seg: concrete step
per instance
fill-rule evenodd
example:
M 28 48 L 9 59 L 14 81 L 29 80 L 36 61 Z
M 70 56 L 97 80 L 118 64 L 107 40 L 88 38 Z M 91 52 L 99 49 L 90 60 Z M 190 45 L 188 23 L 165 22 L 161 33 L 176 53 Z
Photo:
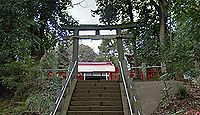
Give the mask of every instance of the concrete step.
M 69 109 L 69 111 L 122 111 L 123 110 L 122 106 L 70 106 Z
M 76 89 L 119 89 L 120 91 L 120 87 L 118 86 L 113 85 L 107 86 L 92 86 L 82 85 L 78 85 L 77 84 Z
M 120 97 L 121 96 L 120 93 L 75 93 L 77 92 L 73 93 L 73 97 L 111 97 L 109 98 L 116 97 Z
M 109 83 L 116 82 L 114 83 L 119 83 L 119 81 L 117 80 L 78 80 L 78 83 L 83 82 L 91 82 L 89 83 L 94 82 L 100 82 L 100 83 L 104 82 L 105 84 L 105 82 Z
M 87 83 L 78 83 L 77 86 L 100 86 L 104 87 L 113 86 L 119 86 L 119 84 L 117 83 L 91 83 L 87 82 L 89 83 L 85 82 Z
M 95 100 L 102 101 L 121 101 L 121 97 L 72 97 L 71 100 L 74 101 L 97 101 Z
M 122 105 L 121 96 L 120 90 L 119 81 L 115 81 L 95 80 L 87 80 L 85 81 L 78 81 L 72 96 L 71 98 L 70 105 L 69 104 L 67 115 L 123 115 L 123 109 Z
M 108 85 L 112 84 L 119 85 L 119 82 L 117 81 L 108 81 L 110 80 L 106 81 L 107 80 L 103 81 L 105 80 L 101 81 L 95 81 L 88 80 L 84 81 L 78 81 L 77 84 L 80 85 L 84 84 L 85 86 L 85 84 L 88 85 L 96 85 L 94 84 L 99 85 L 101 84 Z
M 73 92 L 78 93 L 116 93 L 121 91 L 118 89 L 75 89 L 75 91 Z
M 70 106 L 122 106 L 122 105 L 121 101 L 71 101 L 70 104 Z
M 68 115 L 123 115 L 123 111 L 68 111 Z

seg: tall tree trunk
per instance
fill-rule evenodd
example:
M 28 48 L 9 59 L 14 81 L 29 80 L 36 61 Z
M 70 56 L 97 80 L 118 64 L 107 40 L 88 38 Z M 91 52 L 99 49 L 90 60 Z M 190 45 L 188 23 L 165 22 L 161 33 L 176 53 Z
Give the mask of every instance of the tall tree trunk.
M 133 12 L 133 7 L 131 1 L 132 0 L 127 0 L 128 6 L 128 14 L 130 19 L 130 23 L 131 22 L 135 21 L 132 19 L 134 19 L 133 15 L 134 17 Z
M 138 62 L 136 50 L 137 50 L 136 45 L 136 39 L 134 38 L 132 38 L 132 41 L 131 41 L 133 45 L 132 47 L 133 51 L 134 65 L 134 66 L 138 66 Z M 131 24 L 132 23 L 134 22 L 134 18 L 133 15 L 134 17 L 133 12 L 133 6 L 131 2 L 131 0 L 127 0 L 128 6 L 128 13 L 130 20 Z M 134 70 L 135 74 L 135 77 L 138 78 L 139 74 L 139 69 L 135 68 Z M 134 31 L 134 29 L 131 30 Z
M 37 26 L 36 29 L 33 29 L 37 32 L 32 31 L 38 36 L 39 40 L 37 42 L 39 43 L 34 43 L 32 44 L 36 46 L 34 47 L 32 47 L 31 55 L 35 60 L 39 61 L 45 53 L 45 43 L 44 45 L 45 41 L 45 34 L 44 34 L 46 23 L 45 15 L 42 13 L 41 12 L 40 19 L 40 28 L 37 29 Z
M 157 11 L 159 15 L 160 27 L 159 37 L 160 41 L 161 49 L 161 70 L 162 72 L 166 72 L 166 68 L 165 57 L 164 52 L 166 37 L 166 31 L 167 27 L 166 29 L 167 25 L 166 27 L 167 17 L 167 12 L 168 4 L 167 0 L 156 0 L 158 1 L 158 5 L 156 2 L 157 1 L 151 0 L 150 1 L 153 5 Z
M 166 66 L 164 52 L 165 44 L 166 38 L 165 40 L 166 36 L 166 32 L 167 26 L 166 28 L 167 18 L 167 10 L 168 4 L 166 0 L 159 0 L 160 14 L 160 30 L 159 35 L 161 47 L 161 54 L 162 58 L 161 56 L 162 60 L 161 65 L 161 70 L 162 72 L 166 72 Z
M 136 45 L 136 40 L 135 36 L 132 40 L 133 47 L 132 45 L 133 51 L 134 65 L 136 68 L 138 66 L 138 62 L 136 50 L 137 50 Z M 139 78 L 139 69 L 137 68 L 134 69 L 135 74 L 135 78 Z

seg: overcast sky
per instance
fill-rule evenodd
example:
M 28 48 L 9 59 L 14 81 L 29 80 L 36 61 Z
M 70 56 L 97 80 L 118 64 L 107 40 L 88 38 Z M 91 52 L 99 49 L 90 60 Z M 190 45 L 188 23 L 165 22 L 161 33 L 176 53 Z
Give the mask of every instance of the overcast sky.
M 98 16 L 94 17 L 91 16 L 91 10 L 95 10 L 96 8 L 96 4 L 95 0 L 85 0 L 79 5 L 75 5 L 74 8 L 71 9 L 71 13 L 75 19 L 79 21 L 80 24 L 97 24 L 99 23 L 98 18 Z M 81 1 L 83 0 L 72 0 L 72 3 L 75 4 L 80 2 Z
M 85 0 L 85 1 L 80 4 L 82 5 L 76 5 L 70 10 L 70 14 L 77 20 L 79 21 L 79 24 L 99 24 L 99 18 L 98 16 L 94 17 L 91 16 L 91 10 L 95 10 L 96 9 L 96 5 L 95 0 Z M 101 40 L 79 40 L 79 43 L 82 44 L 90 46 L 97 54 L 99 52 L 98 47 L 101 43 Z M 75 4 L 81 1 L 82 0 L 72 0 L 72 3 Z M 82 33 L 85 34 L 87 33 Z

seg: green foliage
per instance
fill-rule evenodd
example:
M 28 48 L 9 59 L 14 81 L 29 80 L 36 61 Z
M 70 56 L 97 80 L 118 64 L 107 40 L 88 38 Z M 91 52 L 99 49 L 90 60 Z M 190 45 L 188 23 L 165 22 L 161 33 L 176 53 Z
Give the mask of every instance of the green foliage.
M 188 95 L 187 88 L 185 86 L 181 85 L 177 85 L 177 88 L 176 95 L 178 99 L 185 99 Z
M 10 106 L 7 108 L 1 111 L 0 114 L 6 114 L 11 113 L 9 114 L 17 115 L 22 113 L 22 111 L 26 111 L 27 106 L 25 102 L 16 102 L 11 106 L 13 107 Z
M 61 84 L 62 78 L 56 77 L 56 76 L 51 79 L 47 79 L 47 76 L 41 77 L 43 76 L 41 76 L 34 79 L 33 78 L 30 84 L 23 87 L 19 86 L 25 91 L 21 92 L 22 93 L 21 98 L 23 95 L 23 100 L 19 100 L 19 98 L 17 97 L 12 98 L 14 102 L 10 101 L 5 104 L 7 104 L 4 108 L 0 108 L 1 112 L 0 113 L 5 114 L 9 113 L 20 114 L 26 111 L 38 112 L 41 114 L 50 114 L 50 103 L 54 103 L 56 99 L 56 97 L 59 92 L 61 88 Z M 26 97 L 24 96 L 25 94 L 26 96 Z M 28 88 L 23 88 L 26 87 Z M 3 102 L 4 104 L 4 101 Z
M 67 12 L 68 8 L 71 7 L 71 0 L 62 1 L 56 0 L 50 1 L 28 0 L 15 0 L 9 1 L 5 0 L 1 0 L 0 5 L 0 11 L 1 9 L 0 18 L 0 33 L 1 37 L 0 44 L 1 63 L 5 63 L 13 61 L 15 56 L 18 55 L 22 58 L 26 55 L 30 55 L 39 61 L 43 55 L 44 55 L 45 51 L 56 45 L 56 42 L 60 41 L 68 32 L 60 25 L 73 24 L 77 23 Z
M 71 0 L 50 0 L 52 1 L 44 0 L 0 0 L 0 63 L 0 86 L 0 90 L 6 91 L 2 98 L 11 98 L 15 101 L 24 102 L 29 95 L 38 84 L 34 81 L 42 76 L 42 74 L 39 70 L 41 67 L 36 66 L 45 53 L 52 49 L 52 47 L 54 48 L 57 42 L 62 42 L 59 44 L 65 46 L 69 42 L 62 39 L 68 32 L 61 26 L 66 25 L 76 24 L 77 22 L 69 15 L 67 11 L 69 7 L 72 7 Z M 23 110 L 26 108 L 26 104 L 21 104 L 24 106 L 16 107 L 16 109 Z M 14 107 L 12 107 L 16 105 L 11 105 L 11 108 L 7 108 L 8 111 L 12 109 L 15 111 Z M 52 63 L 46 66 L 53 66 Z M 7 97 L 9 93 L 11 93 L 11 96 Z M 51 58 L 56 58 L 51 55 Z M 38 97 L 39 93 L 36 97 Z
M 61 64 L 65 67 L 70 64 L 68 63 L 70 62 L 69 59 L 69 55 L 68 50 L 69 46 L 61 45 L 59 46 L 58 47 L 57 52 L 56 52 L 58 56 L 58 60 L 59 64 Z
M 97 55 L 93 50 L 92 48 L 86 45 L 80 45 L 79 50 L 79 61 L 95 61 L 95 59 Z
M 34 81 L 37 83 L 37 84 L 34 89 L 31 93 L 27 98 L 26 102 L 27 106 L 26 110 L 29 111 L 37 111 L 41 113 L 39 114 L 50 114 L 50 104 L 55 102 L 56 98 L 56 97 L 58 93 L 61 88 L 62 80 L 62 78 L 54 77 L 50 80 L 46 79 L 42 78 L 42 79 L 40 78 Z
M 122 21 L 121 19 L 123 19 L 125 21 L 127 17 L 127 11 L 126 13 L 127 8 L 125 3 L 128 3 L 124 0 L 97 0 L 96 3 L 98 7 L 97 10 L 93 11 L 92 11 L 94 16 L 95 14 L 100 15 L 100 22 L 102 22 L 108 25 L 115 24 Z M 125 15 L 120 15 L 123 14 Z
M 159 81 L 160 80 L 159 75 L 159 73 L 155 73 L 157 74 L 154 74 L 152 80 L 155 81 Z
M 0 98 L 3 98 L 4 99 L 1 104 L 0 111 L 6 114 L 9 112 L 16 113 L 14 114 L 19 114 L 20 112 L 25 111 L 27 106 L 26 105 L 25 101 L 28 96 L 34 88 L 34 84 L 35 85 L 33 81 L 41 74 L 36 68 L 35 63 L 34 65 L 34 60 L 26 58 L 26 60 L 9 63 L 0 65 L 0 74 L 1 72 L 0 80 L 0 84 L 4 86 L 5 87 L 1 87 L 0 86 L 1 90 L 5 90 L 4 94 Z M 5 106 L 2 104 L 5 103 Z
M 165 62 L 167 66 L 167 71 L 170 76 L 164 76 L 173 79 L 176 75 L 178 73 L 182 72 L 182 75 L 187 75 L 193 77 L 197 76 L 200 72 L 200 54 L 199 56 L 200 48 L 200 35 L 199 31 L 200 27 L 199 23 L 200 21 L 200 11 L 199 6 L 200 4 L 198 0 L 183 0 L 173 1 L 163 0 L 159 1 L 153 0 L 146 1 L 140 0 L 135 1 L 131 0 L 110 0 L 112 1 L 104 0 L 97 0 L 97 4 L 98 8 L 92 13 L 100 15 L 100 21 L 106 24 L 111 24 L 131 22 L 133 18 L 137 22 L 137 26 L 128 31 L 133 33 L 134 37 L 130 40 L 124 40 L 125 52 L 132 55 L 132 58 L 135 66 L 137 66 L 136 62 L 145 62 L 151 65 L 160 65 L 160 62 Z M 104 45 L 99 49 L 103 52 L 109 52 L 113 48 L 114 50 L 114 46 Z M 161 19 L 164 19 L 164 22 L 161 22 Z M 109 40 L 111 45 L 113 43 Z M 104 42 L 103 44 L 110 44 Z M 108 12 L 108 8 L 111 12 Z M 132 15 L 136 13 L 136 15 Z M 163 26 L 161 29 L 161 25 Z M 139 61 L 136 60 L 139 59 Z
M 104 60 L 102 61 L 111 61 L 115 64 L 118 64 L 117 52 L 116 54 L 117 50 L 117 45 L 116 40 L 112 40 L 106 39 L 107 40 L 102 40 L 102 42 L 100 46 L 99 47 L 99 56 L 104 58 L 100 58 Z
M 78 54 L 79 61 L 95 61 L 95 59 L 97 56 L 97 55 L 93 50 L 92 48 L 86 45 L 81 44 L 80 46 L 79 44 L 79 53 L 78 51 L 79 56 Z M 73 51 L 73 47 L 71 47 L 73 46 L 69 47 L 68 51 L 69 55 L 68 55 L 70 60 L 72 60 Z
M 19 93 L 23 94 L 23 93 L 22 89 L 26 88 L 26 83 L 24 83 L 25 80 L 30 78 L 30 77 L 34 78 L 37 73 L 33 73 L 36 71 L 32 71 L 31 73 L 31 69 L 32 69 L 34 65 L 32 63 L 34 62 L 31 60 L 26 60 L 26 62 L 24 61 L 20 61 L 14 62 L 7 64 L 0 65 L 0 72 L 1 74 L 0 79 L 0 83 L 7 87 L 10 90 L 14 93 L 14 92 L 18 94 Z
M 15 87 L 18 80 L 28 75 L 26 68 L 28 68 L 24 61 L 28 61 L 25 59 L 30 59 L 30 56 L 38 61 L 40 60 L 44 53 L 56 45 L 56 42 L 58 42 L 58 38 L 60 38 L 67 34 L 67 31 L 62 28 L 60 24 L 73 24 L 77 22 L 69 15 L 67 13 L 68 8 L 71 7 L 71 0 L 62 1 L 56 0 L 51 1 L 29 0 L 1 0 L 0 3 L 0 45 L 0 61 L 1 67 L 3 72 L 0 77 L 1 81 L 11 89 Z M 64 41 L 61 42 L 64 43 Z M 12 81 L 17 81 L 15 82 Z
M 1 36 L 0 43 L 0 64 L 13 62 L 13 61 L 17 60 L 15 58 L 16 55 L 20 55 L 20 58 L 22 58 L 30 53 L 30 51 L 29 49 L 31 45 L 30 40 L 31 42 L 30 37 L 34 37 L 27 33 L 27 27 L 30 26 L 31 23 L 33 23 L 33 20 L 31 20 L 27 17 L 26 17 L 28 14 L 27 9 L 23 8 L 26 6 L 23 4 L 22 5 L 22 0 L 16 1 L 15 2 L 13 1 L 2 0 L 0 3 L 1 7 L 0 8 L 1 11 L 0 16 L 0 38 Z
M 40 67 L 43 69 L 57 69 L 59 63 L 58 60 L 58 55 L 55 50 L 51 50 L 47 52 L 46 53 L 42 58 L 40 61 Z
M 102 55 L 98 55 L 95 59 L 95 60 L 100 62 L 101 61 L 108 61 L 108 59 L 106 57 Z
M 173 39 L 173 43 L 171 47 L 166 51 L 168 55 L 165 56 L 169 67 L 169 72 L 182 71 L 184 72 L 184 74 L 193 78 L 197 76 L 199 74 L 198 72 L 200 68 L 200 67 L 196 66 L 200 64 L 200 58 L 199 54 L 200 50 L 199 47 L 200 39 L 200 31 L 199 33 L 200 25 L 199 26 L 200 18 L 200 13 L 199 4 L 200 3 L 195 0 L 177 0 L 179 1 L 174 1 L 172 6 L 173 18 L 175 25 L 176 23 L 175 29 L 172 35 Z
M 97 6 L 98 6 L 97 10 L 93 11 L 93 14 L 97 14 L 100 15 L 100 22 L 102 22 L 106 24 L 113 24 L 122 23 L 137 22 L 135 27 L 134 27 L 130 30 L 123 31 L 126 32 L 130 32 L 134 34 L 134 37 L 131 39 L 123 40 L 125 53 L 131 54 L 132 55 L 133 53 L 134 58 L 135 66 L 139 66 L 136 63 L 139 58 L 140 62 L 146 62 L 150 64 L 155 64 L 153 65 L 160 63 L 160 50 L 159 29 L 159 14 L 158 10 L 156 10 L 155 6 L 159 7 L 157 2 L 153 0 L 147 1 L 137 0 L 139 1 L 127 0 L 110 0 L 112 1 L 104 0 L 97 0 Z M 100 51 L 104 52 L 108 52 L 113 50 L 114 53 L 116 49 L 116 46 L 108 45 L 113 43 L 111 42 L 113 41 L 105 40 L 104 40 L 102 44 L 108 44 L 100 46 Z M 107 56 L 109 55 L 104 55 Z

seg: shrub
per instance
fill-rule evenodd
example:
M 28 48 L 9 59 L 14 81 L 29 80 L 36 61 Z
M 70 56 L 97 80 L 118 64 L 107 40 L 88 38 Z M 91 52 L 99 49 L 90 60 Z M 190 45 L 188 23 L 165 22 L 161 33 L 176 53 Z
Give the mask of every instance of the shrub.
M 181 85 L 177 85 L 177 88 L 176 95 L 178 99 L 185 99 L 188 95 L 187 88 L 185 86 Z

